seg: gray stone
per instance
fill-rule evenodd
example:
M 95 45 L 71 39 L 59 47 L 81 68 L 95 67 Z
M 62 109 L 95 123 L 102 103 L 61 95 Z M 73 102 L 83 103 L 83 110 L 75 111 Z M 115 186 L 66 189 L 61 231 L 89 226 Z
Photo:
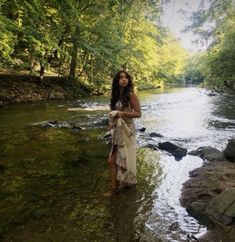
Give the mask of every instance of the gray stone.
M 152 132 L 151 134 L 150 132 L 150 137 L 162 137 L 164 136 L 158 133 Z
M 224 151 L 223 152 L 226 159 L 230 161 L 235 162 L 235 139 L 230 139 Z
M 215 220 L 224 225 L 229 225 L 235 222 L 235 188 L 230 188 L 223 191 L 223 192 L 211 200 L 208 204 L 205 210 L 207 214 L 213 218 Z
M 223 154 L 224 153 L 210 146 L 205 146 L 207 147 L 200 147 L 197 149 L 188 153 L 190 155 L 198 156 L 205 160 L 214 161 L 221 161 L 225 159 Z
M 162 142 L 164 143 L 159 143 L 158 145 L 159 149 L 165 150 L 167 151 L 177 158 L 180 158 L 186 155 L 187 153 L 187 149 L 183 148 L 180 147 L 170 142 Z
M 207 205 L 207 202 L 201 201 L 194 201 L 196 202 L 192 202 L 186 209 L 189 214 L 195 218 L 201 222 L 199 223 L 205 224 L 205 225 L 209 224 L 209 221 L 205 213 L 205 209 Z
M 44 128 L 49 128 L 56 127 L 54 125 L 48 122 L 46 123 L 45 123 L 41 126 Z
M 144 127 L 143 127 L 139 129 L 139 132 L 145 132 L 146 128 Z
M 190 214 L 195 216 L 196 215 L 198 216 L 202 214 L 200 213 L 203 213 L 206 207 L 207 203 L 203 202 L 196 201 L 192 203 L 191 203 L 187 209 L 187 210 Z
M 106 131 L 106 132 L 100 135 L 99 137 L 100 139 L 104 139 L 111 138 L 111 131 Z

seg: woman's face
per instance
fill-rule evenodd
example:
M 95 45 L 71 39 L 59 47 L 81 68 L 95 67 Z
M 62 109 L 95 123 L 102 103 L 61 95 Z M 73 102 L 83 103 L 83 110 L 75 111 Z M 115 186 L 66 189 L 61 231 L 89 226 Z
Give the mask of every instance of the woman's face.
M 119 86 L 122 87 L 126 87 L 127 86 L 129 81 L 125 72 L 121 72 L 120 75 L 119 82 Z

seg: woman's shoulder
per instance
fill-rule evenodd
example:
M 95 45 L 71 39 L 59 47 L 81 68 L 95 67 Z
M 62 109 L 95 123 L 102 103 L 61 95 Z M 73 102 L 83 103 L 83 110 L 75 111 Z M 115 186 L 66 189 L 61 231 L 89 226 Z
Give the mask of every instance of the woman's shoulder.
M 135 92 L 133 91 L 131 91 L 130 94 L 130 100 L 131 102 L 135 102 L 138 98 Z
M 131 91 L 130 93 L 130 97 L 129 104 L 132 109 L 138 101 L 138 98 L 134 91 Z

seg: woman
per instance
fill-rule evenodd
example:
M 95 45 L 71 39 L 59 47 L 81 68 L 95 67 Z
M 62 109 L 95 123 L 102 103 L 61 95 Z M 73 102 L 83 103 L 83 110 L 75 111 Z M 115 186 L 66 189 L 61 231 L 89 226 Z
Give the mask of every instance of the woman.
M 115 76 L 112 83 L 112 93 L 110 107 L 112 111 L 109 114 L 110 120 L 109 124 L 109 128 L 112 132 L 112 145 L 108 160 L 110 168 L 111 174 L 111 192 L 114 193 L 118 192 L 120 188 L 136 184 L 136 141 L 135 126 L 132 118 L 141 118 L 141 110 L 139 101 L 137 95 L 133 91 L 133 84 L 131 76 L 125 71 L 121 69 Z

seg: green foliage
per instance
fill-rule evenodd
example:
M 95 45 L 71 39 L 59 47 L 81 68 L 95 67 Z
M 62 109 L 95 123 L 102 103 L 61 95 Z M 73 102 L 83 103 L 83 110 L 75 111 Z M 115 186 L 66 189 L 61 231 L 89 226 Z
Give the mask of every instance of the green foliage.
M 212 38 L 210 39 L 210 45 L 205 53 L 197 56 L 197 60 L 195 64 L 194 62 L 196 74 L 203 77 L 204 81 L 204 85 L 210 88 L 215 89 L 222 89 L 226 88 L 235 89 L 235 7 L 231 0 L 219 0 L 211 2 L 211 3 L 208 9 L 200 10 L 194 13 L 192 17 L 192 25 L 188 27 L 194 31 L 194 32 L 199 34 L 199 36 L 208 42 L 208 37 Z M 207 35 L 202 35 L 203 31 L 207 31 Z M 210 26 L 205 30 L 205 25 Z M 192 71 L 190 75 L 193 75 Z
M 202 69 L 203 65 L 201 64 L 203 63 L 202 61 L 204 54 L 204 52 L 202 52 L 195 55 L 190 56 L 188 60 L 187 64 L 185 68 L 184 77 L 186 83 L 189 84 L 199 84 L 203 82 L 204 81 L 204 77 L 202 73 L 203 72 Z
M 27 70 L 31 73 L 39 73 L 43 77 L 44 71 L 56 75 L 69 76 L 73 79 L 86 85 L 99 93 L 110 88 L 111 78 L 115 72 L 122 68 L 126 68 L 134 77 L 136 86 L 143 87 L 153 87 L 166 82 L 170 84 L 179 84 L 187 54 L 176 40 L 163 28 L 156 23 L 160 13 L 160 1 L 145 0 L 127 1 L 114 1 L 107 0 L 103 1 L 67 0 L 62 1 L 24 0 L 16 0 L 10 1 L 0 0 L 0 29 L 1 33 L 0 42 L 1 65 L 5 68 Z

